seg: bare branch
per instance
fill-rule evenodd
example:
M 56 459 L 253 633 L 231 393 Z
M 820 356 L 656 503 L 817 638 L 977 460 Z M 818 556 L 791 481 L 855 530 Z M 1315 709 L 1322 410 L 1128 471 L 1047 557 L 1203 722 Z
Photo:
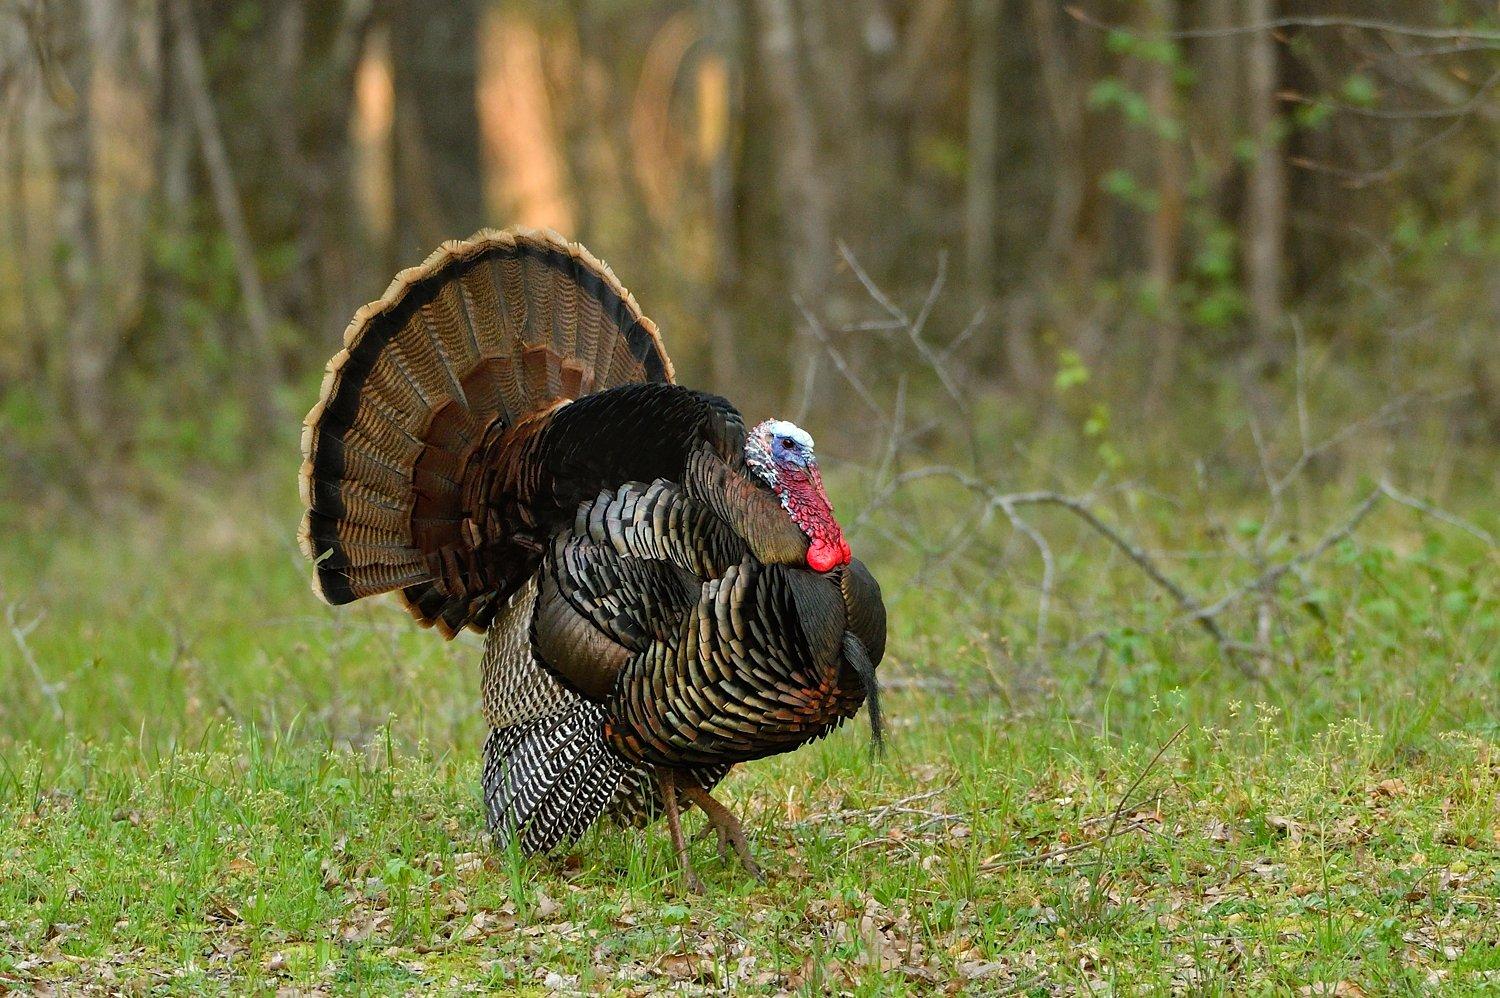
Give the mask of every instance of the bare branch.
M 1192 557 L 1237 557 L 1247 559 L 1247 580 L 1212 602 L 1166 567 L 1182 552 L 1154 553 L 1099 515 L 1107 495 L 1102 481 L 1078 495 L 1052 489 L 1006 492 L 982 471 L 978 454 L 969 470 L 950 464 L 934 464 L 893 473 L 906 432 L 907 381 L 903 375 L 896 386 L 894 415 L 888 415 L 877 385 L 865 382 L 816 316 L 798 299 L 811 336 L 818 340 L 865 406 L 886 421 L 890 432 L 883 445 L 872 443 L 875 493 L 847 527 L 852 533 L 872 524 L 872 519 L 911 487 L 931 478 L 954 482 L 978 501 L 971 515 L 954 517 L 938 539 L 914 531 L 911 522 L 880 522 L 873 529 L 892 542 L 908 546 L 923 555 L 914 582 L 950 592 L 939 573 L 975 551 L 972 541 L 1003 515 L 1013 533 L 1034 547 L 1042 564 L 1035 611 L 1035 650 L 1040 660 L 1050 648 L 1061 563 L 1074 561 L 1091 533 L 1102 537 L 1172 600 L 1176 622 L 1191 622 L 1212 640 L 1221 658 L 1249 678 L 1263 680 L 1274 657 L 1272 645 L 1281 617 L 1276 588 L 1288 574 L 1310 584 L 1302 571 L 1355 532 L 1382 500 L 1399 503 L 1463 530 L 1493 547 L 1491 534 L 1384 482 L 1355 505 L 1337 525 L 1307 548 L 1274 527 L 1286 511 L 1285 495 L 1315 459 L 1369 428 L 1387 426 L 1409 416 L 1412 405 L 1447 402 L 1471 394 L 1470 389 L 1432 396 L 1415 393 L 1389 400 L 1375 412 L 1318 440 L 1309 399 L 1312 388 L 1308 345 L 1300 324 L 1293 322 L 1295 338 L 1294 428 L 1297 456 L 1282 468 L 1269 435 L 1252 414 L 1248 425 L 1271 504 L 1249 544 L 1237 544 L 1231 534 L 1225 551 L 1195 552 Z M 944 257 L 915 317 L 879 287 L 846 244 L 838 245 L 844 261 L 887 319 L 842 327 L 848 332 L 901 330 L 965 417 L 969 413 L 960 380 L 946 366 L 953 352 L 984 319 L 981 310 L 948 346 L 936 350 L 923 333 L 947 278 Z M 1024 506 L 1061 507 L 1089 528 L 1078 536 L 1079 549 L 1062 560 L 1047 535 L 1025 515 Z M 1253 598 L 1247 633 L 1254 640 L 1240 640 L 1217 618 Z M 959 605 L 987 615 L 972 587 L 961 584 L 950 590 Z M 1065 647 L 1070 651 L 1109 633 L 1097 631 Z M 973 442 L 977 432 L 972 417 L 960 420 Z
M 1001 509 L 1015 527 L 1019 518 L 1015 508 L 1024 505 L 1054 505 L 1069 511 L 1106 539 L 1142 570 L 1148 578 L 1169 595 L 1188 619 L 1194 620 L 1214 641 L 1224 658 L 1250 677 L 1261 678 L 1257 669 L 1240 654 L 1244 646 L 1230 640 L 1211 615 L 1203 615 L 1201 602 L 1170 577 L 1146 551 L 1100 519 L 1091 509 L 1088 500 L 1053 491 L 1035 491 L 1007 494 L 999 492 L 977 477 L 952 466 L 930 466 L 899 474 L 853 522 L 855 527 L 897 493 L 902 486 L 925 478 L 942 477 L 951 479 L 985 499 L 988 509 Z M 1044 592 L 1050 597 L 1053 568 L 1049 566 L 1051 556 L 1049 548 L 1044 557 Z M 1036 543 L 1039 535 L 1016 526 Z
M 1202 607 L 1190 615 L 1190 619 L 1200 621 L 1212 619 L 1249 594 L 1270 590 L 1289 572 L 1316 559 L 1352 533 L 1384 496 L 1382 489 L 1376 489 L 1357 505 L 1349 517 L 1312 547 L 1283 562 L 1273 565 L 1255 578 L 1209 606 Z
M 1288 160 L 1293 165 L 1338 177 L 1351 189 L 1358 189 L 1390 179 L 1395 176 L 1421 154 L 1447 140 L 1463 127 L 1469 115 L 1484 104 L 1490 92 L 1500 81 L 1500 70 L 1490 75 L 1473 95 L 1453 110 L 1451 121 L 1441 129 L 1404 149 L 1383 166 L 1370 171 L 1355 171 L 1302 157 L 1293 157 Z
M 1230 640 L 1212 618 L 1200 615 L 1201 603 L 1167 575 L 1153 558 L 1122 534 L 1100 520 L 1083 500 L 1053 492 L 1032 492 L 1008 497 L 1010 502 L 1057 505 L 1070 511 L 1107 539 L 1133 562 L 1155 583 L 1161 588 L 1213 639 L 1223 658 L 1251 678 L 1263 678 L 1256 667 L 1239 654 L 1243 646 Z
M 1038 530 L 1017 513 L 1014 502 L 1000 500 L 998 504 L 1015 530 L 1023 534 L 1036 546 L 1043 563 L 1043 573 L 1036 617 L 1036 654 L 1039 659 L 1045 654 L 1050 603 L 1055 582 L 1056 569 L 1053 554 L 1047 541 Z M 1001 500 L 1006 497 L 996 497 Z
M 1111 24 L 1100 20 L 1071 4 L 1067 8 L 1069 15 L 1085 26 L 1108 31 L 1130 31 L 1143 37 L 1192 39 L 1233 36 L 1289 28 L 1329 29 L 1334 28 L 1370 30 L 1406 36 L 1439 40 L 1455 40 L 1487 43 L 1486 48 L 1500 47 L 1500 31 L 1470 28 L 1446 28 L 1421 26 L 1366 18 L 1334 16 L 1287 16 L 1243 24 L 1218 27 L 1181 29 L 1163 32 L 1141 32 L 1133 26 Z
M 806 323 L 807 334 L 815 339 L 829 355 L 837 369 L 869 409 L 883 421 L 887 420 L 886 414 L 869 390 L 854 371 L 843 354 L 831 340 L 821 323 L 808 308 L 800 295 L 793 295 L 793 301 L 803 316 Z
M 55 719 L 61 721 L 64 716 L 64 711 L 58 695 L 60 684 L 54 684 L 47 681 L 34 656 L 27 641 L 29 636 L 41 622 L 43 618 L 39 616 L 23 626 L 17 623 L 16 606 L 12 604 L 6 607 L 6 623 L 23 659 L 26 663 L 34 678 L 40 691 L 48 701 Z
M 910 327 L 911 319 L 904 311 L 897 306 L 873 280 L 860 264 L 846 243 L 841 240 L 836 244 L 840 254 L 871 298 L 891 315 L 901 326 Z
M 1275 478 L 1271 487 L 1273 496 L 1279 496 L 1294 482 L 1311 461 L 1352 438 L 1362 431 L 1373 427 L 1393 425 L 1398 419 L 1403 409 L 1416 404 L 1440 404 L 1465 398 L 1473 394 L 1473 389 L 1466 388 L 1434 396 L 1428 396 L 1421 393 L 1408 393 L 1391 400 L 1370 416 L 1352 422 L 1310 447 L 1305 445 L 1302 454 L 1283 474 Z
M 1498 546 L 1495 537 L 1483 529 L 1446 511 L 1399 490 L 1387 481 L 1382 481 L 1380 489 L 1384 496 L 1394 502 L 1420 512 L 1441 522 L 1470 534 L 1489 547 L 1494 548 Z

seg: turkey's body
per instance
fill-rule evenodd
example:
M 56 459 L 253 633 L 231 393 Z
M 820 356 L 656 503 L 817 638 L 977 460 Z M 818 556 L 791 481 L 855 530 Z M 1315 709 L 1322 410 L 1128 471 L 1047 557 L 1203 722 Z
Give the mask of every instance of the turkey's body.
M 499 838 L 539 852 L 574 840 L 602 816 L 639 824 L 664 811 L 691 884 L 677 813 L 679 803 L 696 803 L 753 868 L 736 821 L 707 793 L 738 763 L 793 749 L 850 718 L 874 690 L 874 668 L 884 651 L 885 621 L 878 585 L 849 552 L 832 518 L 805 433 L 771 420 L 750 432 L 728 401 L 671 384 L 672 369 L 655 328 L 603 264 L 554 234 L 514 229 L 446 245 L 421 266 L 398 276 L 381 300 L 357 312 L 305 429 L 303 550 L 317 562 L 314 588 L 332 604 L 395 590 L 418 621 L 451 636 L 466 625 L 486 632 L 481 702 L 492 731 L 485 745 L 483 782 L 489 822 Z

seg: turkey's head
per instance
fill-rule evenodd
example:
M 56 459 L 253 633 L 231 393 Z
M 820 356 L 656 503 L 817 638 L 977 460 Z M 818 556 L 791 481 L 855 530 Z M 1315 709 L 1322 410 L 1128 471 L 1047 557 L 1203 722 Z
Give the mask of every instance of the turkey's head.
M 752 472 L 777 495 L 783 508 L 810 541 L 806 557 L 808 566 L 817 572 L 825 572 L 849 563 L 851 553 L 825 492 L 813 450 L 813 440 L 808 433 L 791 422 L 780 420 L 766 420 L 753 428 L 746 439 L 745 460 Z

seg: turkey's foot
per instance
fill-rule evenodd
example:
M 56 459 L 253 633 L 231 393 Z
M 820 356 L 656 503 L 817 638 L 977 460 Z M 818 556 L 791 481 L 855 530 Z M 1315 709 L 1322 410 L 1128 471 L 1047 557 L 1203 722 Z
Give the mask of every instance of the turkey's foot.
M 677 798 L 678 783 L 676 774 L 668 769 L 659 769 L 657 773 L 672 842 L 681 869 L 684 887 L 691 893 L 700 894 L 706 893 L 692 866 L 688 846 L 683 834 Z M 688 784 L 683 784 L 683 792 L 688 793 Z
M 764 882 L 764 875 L 753 857 L 741 823 L 729 810 L 704 789 L 689 781 L 685 781 L 680 785 L 684 796 L 701 808 L 718 836 L 721 857 L 727 858 L 725 845 L 732 846 L 745 870 L 758 882 Z
M 731 848 L 727 832 L 722 828 L 710 822 L 706 822 L 693 838 L 693 844 L 707 841 L 711 835 L 717 838 L 717 849 L 720 861 L 725 863 L 729 861 Z

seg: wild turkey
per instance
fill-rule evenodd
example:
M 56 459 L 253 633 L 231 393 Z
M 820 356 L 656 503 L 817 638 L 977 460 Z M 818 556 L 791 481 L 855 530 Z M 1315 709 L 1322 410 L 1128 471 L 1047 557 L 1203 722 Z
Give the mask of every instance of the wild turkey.
M 685 881 L 698 890 L 680 825 L 679 807 L 696 804 L 750 872 L 758 874 L 738 821 L 708 793 L 735 764 L 790 750 L 841 725 L 869 697 L 872 731 L 880 735 L 875 669 L 885 645 L 885 612 L 877 582 L 851 554 L 825 494 L 809 435 L 791 423 L 769 419 L 747 431 L 738 411 L 725 399 L 678 386 L 656 328 L 603 262 L 554 233 L 517 228 L 446 243 L 418 267 L 399 273 L 381 298 L 356 312 L 303 429 L 301 548 L 315 563 L 313 588 L 331 605 L 394 591 L 418 622 L 451 637 L 466 626 L 486 633 L 481 701 L 492 730 L 485 746 L 483 784 L 489 823 L 499 840 L 536 853 L 573 841 L 602 816 L 639 824 L 665 811 Z

